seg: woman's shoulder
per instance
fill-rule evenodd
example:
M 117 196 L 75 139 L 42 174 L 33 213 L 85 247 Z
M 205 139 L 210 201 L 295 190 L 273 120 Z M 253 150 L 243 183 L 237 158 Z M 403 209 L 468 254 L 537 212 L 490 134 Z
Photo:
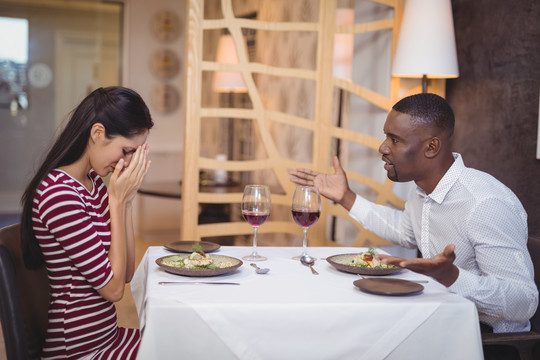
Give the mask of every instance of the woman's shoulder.
M 43 179 L 38 188 L 37 193 L 42 195 L 50 193 L 70 191 L 71 192 L 78 193 L 83 186 L 62 170 L 54 169 Z

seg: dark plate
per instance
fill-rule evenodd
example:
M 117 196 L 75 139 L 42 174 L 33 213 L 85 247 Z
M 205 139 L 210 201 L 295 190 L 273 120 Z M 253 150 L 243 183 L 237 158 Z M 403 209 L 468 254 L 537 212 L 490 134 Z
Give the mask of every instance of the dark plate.
M 353 259 L 358 253 L 354 254 L 340 254 L 331 256 L 326 259 L 329 263 L 337 269 L 341 271 L 356 274 L 376 276 L 377 275 L 388 275 L 396 273 L 403 269 L 399 267 L 391 268 L 367 268 L 356 266 L 350 265 L 346 265 L 351 263 Z
M 174 252 L 185 253 L 193 253 L 192 246 L 199 243 L 205 253 L 213 252 L 220 248 L 220 245 L 215 243 L 202 241 L 174 241 L 176 242 L 171 242 L 164 245 L 165 248 L 169 250 Z
M 389 278 L 366 278 L 354 281 L 353 284 L 361 290 L 373 294 L 394 296 L 415 294 L 423 291 L 424 287 L 417 283 L 401 279 Z
M 209 255 L 212 260 L 214 260 L 214 264 L 217 264 L 225 262 L 231 262 L 231 265 L 223 268 L 209 269 L 193 269 L 181 268 L 169 265 L 164 263 L 164 260 L 175 257 L 185 258 L 190 255 L 172 255 L 166 256 L 156 259 L 156 263 L 163 269 L 168 272 L 176 274 L 185 276 L 198 277 L 209 277 L 221 275 L 229 273 L 240 267 L 243 263 L 241 260 L 232 257 L 221 255 L 215 255 L 211 254 L 213 255 Z

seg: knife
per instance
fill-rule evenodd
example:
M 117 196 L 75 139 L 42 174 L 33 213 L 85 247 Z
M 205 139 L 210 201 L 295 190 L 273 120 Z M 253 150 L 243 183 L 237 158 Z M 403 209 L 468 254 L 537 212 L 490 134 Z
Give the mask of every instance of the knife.
M 215 282 L 189 281 L 179 281 L 171 282 L 167 281 L 166 281 L 159 282 L 159 285 L 188 285 L 193 284 L 214 285 L 240 285 L 240 283 L 232 282 Z

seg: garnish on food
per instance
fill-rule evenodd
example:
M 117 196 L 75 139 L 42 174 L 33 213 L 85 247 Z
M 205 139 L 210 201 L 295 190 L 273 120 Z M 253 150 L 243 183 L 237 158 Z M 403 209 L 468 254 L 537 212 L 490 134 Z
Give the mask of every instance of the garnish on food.
M 376 252 L 375 254 L 375 249 L 370 247 L 367 252 L 362 252 L 354 256 L 354 257 L 349 265 L 361 267 L 366 268 L 396 268 L 396 265 L 390 265 L 384 264 L 379 260 L 375 258 Z
M 195 243 L 193 244 L 192 245 L 191 250 L 196 253 L 198 253 L 202 255 L 203 257 L 205 254 L 205 253 L 200 244 L 201 243 Z

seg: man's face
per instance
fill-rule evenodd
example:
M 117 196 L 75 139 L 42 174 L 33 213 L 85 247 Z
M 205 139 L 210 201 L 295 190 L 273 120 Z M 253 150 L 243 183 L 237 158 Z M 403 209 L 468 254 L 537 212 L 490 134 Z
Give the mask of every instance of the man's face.
M 425 161 L 426 159 L 424 155 L 428 143 L 432 137 L 427 126 L 411 123 L 411 116 L 394 110 L 388 114 L 384 127 L 384 131 L 386 138 L 380 146 L 379 151 L 382 155 L 382 159 L 385 163 L 384 167 L 390 180 L 398 182 L 417 181 L 421 180 L 428 175 L 426 171 Z

